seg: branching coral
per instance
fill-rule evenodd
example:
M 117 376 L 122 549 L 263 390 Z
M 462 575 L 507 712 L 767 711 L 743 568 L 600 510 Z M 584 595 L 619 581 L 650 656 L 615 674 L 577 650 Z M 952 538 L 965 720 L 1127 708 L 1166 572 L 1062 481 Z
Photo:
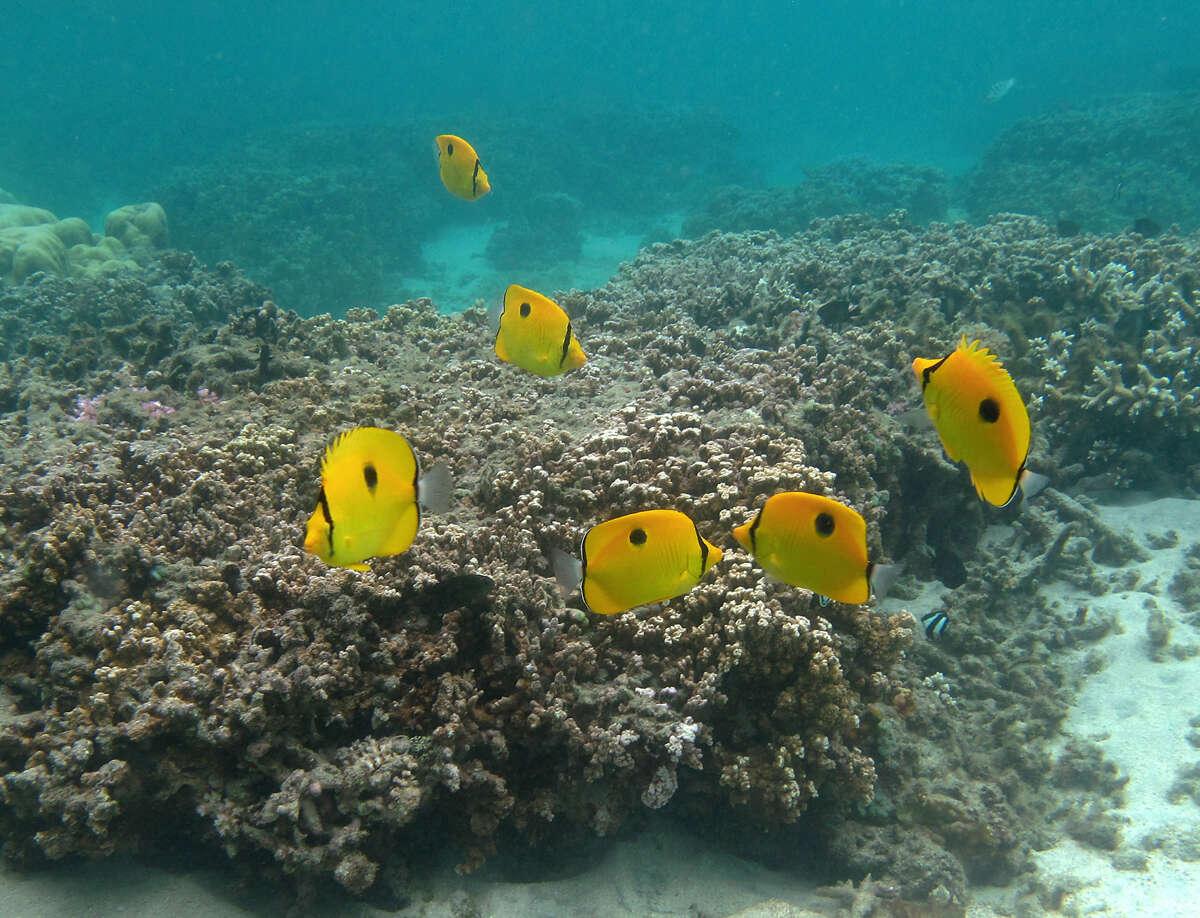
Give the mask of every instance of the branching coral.
M 1106 407 L 1131 416 L 1145 415 L 1157 418 L 1180 417 L 1185 419 L 1193 431 L 1200 429 L 1200 386 L 1194 386 L 1188 370 L 1178 369 L 1173 376 L 1155 376 L 1143 362 L 1136 365 L 1137 381 L 1128 385 L 1124 384 L 1125 369 L 1113 361 L 1103 361 L 1094 368 L 1095 384 L 1086 395 L 1083 402 L 1085 407 Z M 1190 370 L 1192 347 L 1169 351 L 1165 355 L 1165 360 L 1178 365 L 1186 361 Z

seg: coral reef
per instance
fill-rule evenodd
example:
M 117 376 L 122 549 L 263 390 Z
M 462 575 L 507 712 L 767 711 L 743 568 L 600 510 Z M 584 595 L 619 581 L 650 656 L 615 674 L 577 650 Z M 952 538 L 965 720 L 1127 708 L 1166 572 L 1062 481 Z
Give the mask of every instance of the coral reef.
M 1105 592 L 1136 545 L 1107 530 L 1087 502 L 1052 490 L 998 527 L 929 431 L 911 426 L 911 356 L 976 334 L 1008 356 L 1020 389 L 1034 397 L 1035 465 L 1066 485 L 1093 477 L 1096 424 L 1115 445 L 1104 469 L 1117 480 L 1194 474 L 1189 428 L 1159 433 L 1181 449 L 1166 467 L 1149 469 L 1140 458 L 1144 416 L 1123 414 L 1092 398 L 1087 362 L 1105 353 L 1146 362 L 1137 347 L 1178 309 L 1173 347 L 1190 347 L 1189 283 L 1197 248 L 1186 241 L 1135 237 L 1064 241 L 1033 219 L 1003 218 L 979 229 L 859 217 L 824 221 L 792 240 L 761 232 L 653 246 L 602 290 L 557 294 L 589 352 L 589 364 L 564 379 L 540 380 L 493 359 L 483 310 L 443 317 L 429 301 L 308 319 L 279 308 L 228 264 L 207 272 L 184 253 L 159 255 L 139 277 L 49 278 L 0 291 L 0 430 L 6 438 L 0 506 L 0 682 L 15 708 L 0 726 L 0 825 L 9 858 L 24 863 L 138 847 L 169 827 L 258 867 L 271 862 L 302 892 L 325 881 L 358 895 L 397 885 L 435 827 L 471 870 L 506 844 L 610 834 L 661 807 L 698 819 L 717 810 L 734 824 L 819 846 L 860 889 L 952 914 L 973 882 L 999 882 L 1027 869 L 1029 848 L 1067 823 L 1046 802 L 1070 788 L 1086 808 L 1111 788 L 1076 786 L 1082 754 L 1054 762 L 1047 749 L 1072 683 L 1054 649 L 1085 646 L 1112 626 L 1100 616 L 1047 607 L 1028 586 L 1053 575 Z M 591 616 L 557 596 L 546 557 L 600 519 L 657 504 L 688 511 L 706 537 L 732 545 L 731 531 L 777 490 L 811 488 L 852 503 L 867 519 L 872 558 L 903 561 L 914 576 L 958 587 L 942 601 L 954 624 L 945 649 L 913 640 L 910 614 L 838 605 L 769 581 L 736 549 L 691 593 L 667 604 L 612 617 Z M 412 549 L 363 573 L 327 568 L 300 549 L 303 523 L 317 499 L 319 453 L 331 433 L 368 422 L 403 430 L 421 459 L 447 459 L 460 489 L 449 515 L 425 521 Z M 1068 263 L 1129 266 L 1135 281 L 1062 283 Z M 1140 338 L 1125 333 L 1129 314 L 1140 315 Z
M 436 130 L 424 133 L 421 126 L 361 126 L 310 124 L 256 134 L 222 155 L 180 168 L 151 192 L 171 216 L 175 244 L 186 248 L 210 265 L 232 259 L 253 279 L 270 286 L 279 301 L 303 313 L 344 310 L 348 305 L 383 303 L 388 277 L 420 268 L 420 243 L 453 212 L 438 179 L 432 145 Z
M 152 203 L 129 205 L 113 211 L 107 215 L 104 225 L 105 235 L 119 240 L 131 251 L 152 252 L 166 247 L 168 243 L 168 234 L 166 214 L 161 205 Z
M 1195 424 L 1197 330 L 1196 307 L 1200 293 L 1200 262 L 1195 242 L 1166 236 L 1149 240 L 1135 234 L 1062 240 L 1037 219 L 1002 214 L 984 226 L 933 224 L 922 232 L 911 227 L 902 213 L 878 221 L 849 217 L 815 221 L 811 232 L 787 241 L 767 232 L 656 245 L 626 268 L 621 281 L 650 288 L 649 308 L 685 301 L 701 324 L 730 328 L 743 341 L 773 348 L 792 324 L 809 336 L 869 334 L 880 319 L 901 314 L 912 333 L 906 354 L 920 341 L 983 335 L 1001 354 L 1029 403 L 1048 446 L 1055 451 L 1059 484 L 1100 477 L 1105 484 L 1131 488 L 1190 479 L 1197 439 Z M 878 393 L 885 403 L 911 398 L 911 389 L 898 388 L 889 376 Z M 865 359 L 898 366 L 905 362 L 893 342 L 878 356 L 870 352 Z M 716 269 L 698 273 L 679 269 L 702 252 Z M 1107 388 L 1119 378 L 1119 391 Z
M 1188 231 L 1200 227 L 1200 186 L 1198 182 L 1200 123 L 1196 114 L 1200 93 L 1190 92 L 1127 95 L 1096 99 L 1022 120 L 1003 131 L 989 146 L 979 166 L 966 178 L 965 199 L 972 216 L 981 220 L 1000 212 L 1014 211 L 1039 216 L 1052 224 L 1061 220 L 1074 236 L 1080 227 L 1091 232 L 1118 232 L 1138 227 L 1153 235 L 1155 225 L 1177 224 Z
M 836 161 L 806 170 L 804 181 L 795 186 L 758 190 L 733 186 L 720 188 L 713 192 L 703 210 L 689 217 L 684 224 L 684 233 L 694 238 L 715 229 L 727 232 L 740 232 L 748 230 L 773 230 L 784 236 L 806 230 L 813 219 L 848 214 L 871 214 L 879 218 L 898 210 L 904 210 L 915 223 L 922 224 L 945 218 L 949 201 L 949 189 L 946 175 L 934 167 L 900 164 L 877 164 L 865 159 L 850 159 Z

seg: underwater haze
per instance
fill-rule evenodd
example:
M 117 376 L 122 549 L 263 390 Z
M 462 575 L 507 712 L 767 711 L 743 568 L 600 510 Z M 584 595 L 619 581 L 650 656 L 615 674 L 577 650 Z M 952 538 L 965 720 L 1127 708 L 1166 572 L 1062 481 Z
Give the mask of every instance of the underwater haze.
M 962 166 L 1000 128 L 1024 116 L 1100 94 L 1174 88 L 1189 75 L 1197 88 L 1193 38 L 1200 29 L 1200 11 L 1193 3 L 1068 0 L 1062 3 L 1012 2 L 723 3 L 651 4 L 618 1 L 601 4 L 437 4 L 268 2 L 254 5 L 220 2 L 77 4 L 56 17 L 30 6 L 17 6 L 6 16 L 3 73 L 7 114 L 0 185 L 52 209 L 86 214 L 107 186 L 132 195 L 173 167 L 260 129 L 312 120 L 367 121 L 431 117 L 454 121 L 494 113 L 499 117 L 600 105 L 634 109 L 683 106 L 715 112 L 737 133 L 741 155 L 773 183 L 795 182 L 805 167 L 852 154 Z M 704 137 L 691 137 L 670 149 L 643 149 L 646 160 L 703 157 Z M 583 159 L 604 141 L 596 136 L 559 136 L 559 144 Z M 1017 83 L 1000 105 L 983 104 L 991 84 L 1011 78 Z
M 566 918 L 998 918 L 1016 915 L 1192 916 L 1200 890 L 1200 75 L 1195 1 L 615 3 L 83 3 L 5 12 L 0 199 L 0 914 Z
M 999 131 L 1116 94 L 1200 90 L 1190 39 L 1200 25 L 1193 3 L 1111 3 L 618 4 L 456 5 L 452 14 L 424 4 L 268 4 L 254 8 L 221 3 L 82 5 L 58 19 L 24 7 L 8 17 L 5 73 L 10 122 L 0 142 L 0 186 L 24 202 L 83 218 L 98 230 L 107 212 L 129 201 L 156 200 L 169 211 L 173 244 L 212 262 L 232 260 L 269 285 L 284 304 L 309 314 L 430 294 L 444 311 L 459 311 L 503 281 L 490 273 L 529 264 L 542 285 L 594 287 L 645 243 L 716 228 L 799 230 L 814 216 L 905 208 L 917 222 L 1011 210 L 1109 231 L 1139 218 L 1193 225 L 1192 189 L 1138 177 L 1138 162 L 1121 162 L 1156 139 L 1123 134 L 1132 151 L 1108 149 L 1077 165 L 1094 186 L 1084 199 L 1053 200 L 1007 176 L 975 173 Z M 451 208 L 430 179 L 431 134 L 470 134 L 500 184 L 486 208 Z M 744 209 L 720 197 L 728 187 L 777 190 L 767 214 L 685 221 L 691 211 Z M 925 171 L 898 179 L 862 168 L 821 173 L 832 164 L 902 164 Z M 1021 147 L 1056 163 L 1073 156 L 1035 136 Z

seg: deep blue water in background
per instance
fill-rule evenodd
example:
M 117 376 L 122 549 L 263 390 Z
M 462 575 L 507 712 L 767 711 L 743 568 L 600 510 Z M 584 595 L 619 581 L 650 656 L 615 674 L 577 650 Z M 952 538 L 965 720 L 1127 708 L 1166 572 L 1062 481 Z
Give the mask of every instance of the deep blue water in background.
M 957 2 L 727 2 L 651 3 L 615 0 L 599 3 L 245 3 L 176 0 L 166 3 L 78 3 L 54 7 L 15 3 L 4 15 L 4 52 L 0 57 L 4 120 L 0 144 L 0 186 L 27 202 L 87 217 L 135 199 L 173 166 L 204 155 L 240 134 L 295 119 L 383 119 L 460 113 L 482 109 L 500 113 L 561 104 L 684 105 L 718 111 L 734 123 L 751 160 L 772 183 L 795 183 L 803 166 L 850 154 L 928 162 L 954 170 L 969 163 L 998 129 L 1025 115 L 1096 94 L 1200 84 L 1195 57 L 1200 5 L 1193 0 L 1058 0 L 961 0 Z M 992 82 L 1011 77 L 1018 83 L 1004 99 L 990 105 L 983 98 Z M 688 157 L 688 149 L 646 150 L 646 156 Z

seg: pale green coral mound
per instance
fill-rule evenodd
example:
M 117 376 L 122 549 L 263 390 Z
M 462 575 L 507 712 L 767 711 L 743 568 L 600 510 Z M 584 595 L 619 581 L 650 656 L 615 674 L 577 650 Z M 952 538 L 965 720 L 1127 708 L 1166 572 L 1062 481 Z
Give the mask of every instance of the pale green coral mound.
M 66 246 L 54 230 L 57 220 L 50 212 L 18 205 L 0 205 L 0 246 L 0 271 L 14 283 L 19 283 L 35 272 L 62 273 L 66 266 Z
M 11 202 L 9 203 L 0 203 L 0 229 L 30 226 L 56 222 L 57 218 L 49 210 Z
M 109 236 L 103 236 L 94 244 L 84 244 L 73 246 L 68 252 L 70 276 L 77 277 L 113 274 L 125 270 L 138 268 L 138 264 L 130 255 L 126 247 L 119 239 Z
M 105 220 L 105 235 L 117 238 L 131 250 L 152 250 L 165 247 L 168 240 L 167 223 L 165 211 L 158 203 L 149 202 L 124 206 L 109 213 Z
M 60 220 L 49 210 L 16 203 L 8 193 L 0 191 L 0 278 L 18 285 L 37 272 L 60 275 L 79 276 L 133 269 L 167 243 L 166 215 L 161 206 L 155 203 L 129 205 L 110 212 L 105 221 L 106 236 L 95 236 L 85 221 L 76 217 Z

